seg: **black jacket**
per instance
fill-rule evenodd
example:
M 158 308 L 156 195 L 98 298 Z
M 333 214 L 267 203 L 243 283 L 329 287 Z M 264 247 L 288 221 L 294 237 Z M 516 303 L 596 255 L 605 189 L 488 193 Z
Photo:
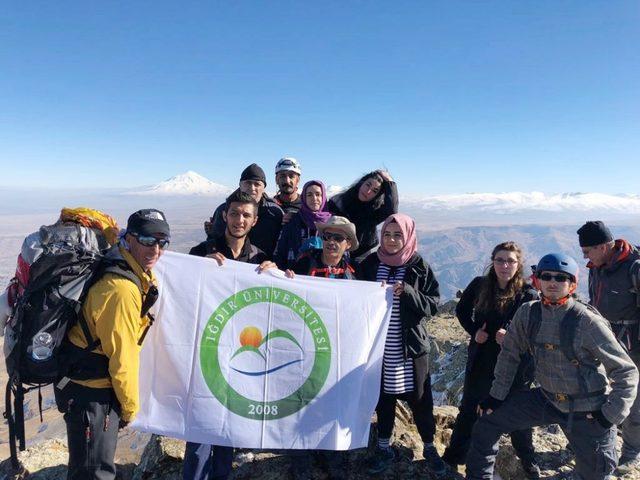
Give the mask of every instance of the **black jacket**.
M 439 285 L 430 266 L 417 252 L 405 265 L 406 269 L 404 279 L 405 288 L 400 297 L 399 313 L 403 328 L 403 340 L 405 348 L 405 355 L 411 358 L 419 357 L 428 353 L 430 349 L 430 344 L 427 325 L 429 319 L 437 313 L 437 306 L 440 298 Z M 375 251 L 367 257 L 359 266 L 357 278 L 361 280 L 376 281 L 377 272 L 380 261 Z
M 280 196 L 280 194 L 276 194 L 273 198 L 274 202 L 283 210 L 285 214 L 290 213 L 295 214 L 299 212 L 302 206 L 302 196 L 298 195 L 297 199 L 292 202 L 284 201 Z
M 204 241 L 193 247 L 188 254 L 203 257 L 213 253 L 221 252 L 228 259 L 251 264 L 259 264 L 268 259 L 264 252 L 250 242 L 249 238 L 246 238 L 242 249 L 238 257 L 234 259 L 232 253 L 226 242 L 224 235 Z
M 293 216 L 287 224 L 283 225 L 277 244 L 274 255 L 274 260 L 281 270 L 292 269 L 296 262 L 300 254 L 300 250 L 304 241 L 313 236 L 317 236 L 317 230 L 309 228 L 302 218 L 301 214 L 298 213 Z
M 373 249 L 379 244 L 376 232 L 377 225 L 381 223 L 390 215 L 398 212 L 398 197 L 397 188 L 395 182 L 389 182 L 385 181 L 382 186 L 383 192 L 383 203 L 376 209 L 372 209 L 370 204 L 362 202 L 357 198 L 357 192 L 349 190 L 343 193 L 336 195 L 329 200 L 327 204 L 327 210 L 333 214 L 348 218 L 356 227 L 356 234 L 359 244 L 358 249 L 351 253 L 351 258 L 355 259 L 361 255 Z
M 417 252 L 405 265 L 404 284 L 404 291 L 400 298 L 399 309 L 405 357 L 409 357 L 413 360 L 414 372 L 414 382 L 415 388 L 412 395 L 416 401 L 421 401 L 425 395 L 430 395 L 430 364 L 429 358 L 430 344 L 427 324 L 431 317 L 437 313 L 437 307 L 439 300 L 439 285 L 429 265 Z M 360 280 L 376 281 L 378 268 L 380 261 L 376 252 L 369 254 L 359 267 L 356 277 Z
M 475 308 L 485 276 L 478 276 L 471 281 L 464 291 L 456 308 L 456 316 L 461 325 L 471 337 L 468 350 L 467 371 L 481 371 L 492 374 L 500 349 L 495 339 L 496 332 L 502 328 L 506 329 L 510 323 L 515 313 L 522 304 L 539 298 L 538 292 L 529 285 L 525 285 L 521 291 L 517 293 L 513 301 L 503 313 L 493 309 L 489 311 L 480 311 Z M 475 343 L 475 333 L 486 324 L 485 329 L 489 336 L 488 340 L 482 344 Z
M 258 207 L 258 220 L 256 224 L 249 233 L 249 237 L 252 243 L 266 254 L 269 259 L 272 258 L 282 226 L 283 212 L 281 208 L 271 199 L 267 196 L 263 195 Z M 212 217 L 213 227 L 213 235 L 209 238 L 223 236 L 226 228 L 226 223 L 223 218 L 223 213 L 227 204 L 224 203 L 217 207 Z

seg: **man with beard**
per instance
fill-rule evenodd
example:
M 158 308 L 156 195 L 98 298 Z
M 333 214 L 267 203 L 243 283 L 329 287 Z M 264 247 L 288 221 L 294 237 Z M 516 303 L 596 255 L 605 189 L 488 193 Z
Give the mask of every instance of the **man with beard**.
M 212 258 L 222 265 L 226 259 L 258 265 L 258 273 L 271 268 L 276 268 L 276 264 L 268 260 L 264 252 L 250 242 L 249 234 L 257 222 L 258 205 L 251 195 L 237 190 L 228 197 L 224 205 L 226 209 L 222 212 L 225 228 L 224 233 L 207 240 L 192 248 L 189 254 Z M 183 480 L 223 480 L 227 478 L 232 470 L 233 452 L 233 447 L 203 444 L 191 442 L 187 442 L 185 450 L 183 473 Z
M 358 248 L 355 225 L 345 218 L 338 216 L 331 216 L 325 223 L 317 222 L 316 227 L 323 240 L 322 249 L 309 250 L 299 257 L 292 270 L 286 270 L 287 277 L 294 278 L 296 274 L 328 278 L 347 279 L 355 279 L 354 270 L 345 255 L 346 251 L 352 251 Z M 291 459 L 290 471 L 294 480 L 310 480 L 313 456 L 310 451 L 300 450 L 295 450 L 290 453 Z M 329 480 L 336 480 L 344 478 L 344 470 L 345 456 L 343 452 L 325 451 L 320 451 L 319 455 L 324 457 L 327 467 Z
M 284 224 L 295 214 L 299 211 L 302 206 L 302 200 L 298 190 L 298 186 L 300 181 L 301 171 L 300 164 L 295 158 L 285 156 L 278 161 L 275 168 L 275 177 L 279 190 L 274 197 L 275 202 L 281 207 L 285 214 Z

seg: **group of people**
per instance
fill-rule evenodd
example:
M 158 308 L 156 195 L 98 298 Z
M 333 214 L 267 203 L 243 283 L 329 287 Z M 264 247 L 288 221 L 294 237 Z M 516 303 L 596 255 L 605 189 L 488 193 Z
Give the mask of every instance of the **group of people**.
M 561 253 L 542 256 L 531 278 L 525 273 L 524 255 L 518 244 L 508 241 L 495 246 L 485 275 L 475 278 L 464 291 L 456 309 L 457 318 L 470 336 L 462 402 L 449 445 L 441 458 L 433 444 L 435 430 L 429 359 L 429 320 L 436 314 L 440 297 L 438 283 L 430 266 L 418 252 L 415 220 L 399 212 L 397 186 L 387 171 L 369 172 L 344 191 L 328 199 L 324 182 L 312 179 L 299 188 L 302 171 L 296 159 L 287 156 L 278 162 L 274 173 L 279 192 L 273 199 L 264 194 L 267 183 L 264 171 L 254 163 L 242 171 L 238 187 L 205 223 L 206 240 L 191 249 L 190 254 L 211 258 L 220 264 L 228 260 L 257 264 L 259 273 L 271 268 L 283 269 L 290 279 L 298 275 L 377 281 L 392 286 L 393 300 L 383 358 L 380 394 L 377 406 L 377 450 L 365 466 L 371 475 L 381 473 L 400 458 L 391 443 L 397 400 L 406 400 L 423 443 L 425 466 L 437 477 L 466 464 L 467 479 L 491 479 L 500 436 L 508 432 L 528 478 L 539 478 L 540 472 L 532 442 L 532 427 L 556 423 L 564 430 L 575 457 L 576 479 L 606 479 L 616 470 L 640 465 L 640 404 L 636 399 L 640 357 L 639 322 L 640 253 L 625 240 L 615 240 L 603 222 L 587 222 L 578 232 L 580 245 L 589 263 L 589 305 L 575 298 L 579 269 L 574 259 Z M 148 320 L 140 318 L 140 308 L 154 282 L 152 268 L 170 242 L 170 228 L 162 212 L 142 209 L 130 217 L 118 251 L 134 272 L 138 283 L 109 273 L 91 288 L 83 309 L 92 336 L 100 341 L 93 352 L 108 358 L 108 378 L 72 381 L 73 387 L 59 395 L 58 405 L 65 413 L 69 442 L 69 479 L 112 479 L 115 475 L 114 456 L 118 429 L 132 420 L 139 406 L 137 384 L 138 339 Z M 185 450 L 184 480 L 226 479 L 232 470 L 233 448 L 188 442 Z M 309 478 L 313 454 L 291 452 L 293 478 Z M 339 478 L 341 455 L 324 453 L 329 476 Z M 624 442 L 621 458 L 615 458 L 615 438 L 617 425 L 621 425 Z M 83 333 L 76 328 L 69 333 L 71 343 L 86 349 Z

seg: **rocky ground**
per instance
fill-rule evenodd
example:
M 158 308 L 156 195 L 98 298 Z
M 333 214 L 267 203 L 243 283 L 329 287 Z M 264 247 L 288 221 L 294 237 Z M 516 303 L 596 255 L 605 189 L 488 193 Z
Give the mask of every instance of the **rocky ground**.
M 466 355 L 466 335 L 451 313 L 453 305 L 449 303 L 431 325 L 434 338 L 432 356 L 434 363 L 433 387 L 435 400 L 440 406 L 436 407 L 437 433 L 435 443 L 441 454 L 449 440 L 457 408 L 447 404 L 457 404 L 461 393 Z M 15 470 L 7 459 L 0 463 L 0 480 L 32 479 L 37 480 L 62 480 L 66 478 L 67 451 L 64 435 L 64 425 L 54 406 L 46 402 L 45 423 L 41 425 L 33 401 L 27 406 L 28 422 L 27 427 L 31 440 L 26 451 L 20 454 L 21 467 Z M 121 434 L 116 458 L 118 465 L 118 478 L 124 480 L 181 480 L 181 468 L 185 442 L 124 430 Z M 411 420 L 411 414 L 401 403 L 397 409 L 394 445 L 400 450 L 400 460 L 387 472 L 376 477 L 382 479 L 419 478 L 426 479 L 435 478 L 426 468 L 422 459 L 422 444 Z M 566 447 L 566 440 L 558 428 L 536 429 L 534 433 L 535 447 L 539 454 L 544 478 L 553 479 L 569 478 L 572 467 L 572 454 Z M 235 457 L 233 479 L 281 480 L 288 478 L 289 458 L 281 452 L 239 451 Z M 506 480 L 520 480 L 526 478 L 508 438 L 503 438 L 496 466 L 497 477 Z M 349 452 L 345 455 L 343 478 L 356 480 L 370 478 L 366 473 L 366 460 L 371 455 L 375 442 L 373 432 L 369 448 Z M 313 477 L 318 480 L 327 478 L 324 466 L 319 459 L 314 465 Z M 441 479 L 463 479 L 464 472 L 462 467 L 458 473 L 450 472 Z M 619 478 L 640 480 L 640 470 Z M 1 459 L 8 457 L 8 449 L 6 443 L 0 444 Z M 6 421 L 0 432 L 2 440 L 6 442 Z

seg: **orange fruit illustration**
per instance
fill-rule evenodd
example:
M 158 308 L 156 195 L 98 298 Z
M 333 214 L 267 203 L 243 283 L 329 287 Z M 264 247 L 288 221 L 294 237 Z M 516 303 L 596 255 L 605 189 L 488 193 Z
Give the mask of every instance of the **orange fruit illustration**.
M 253 326 L 249 326 L 244 328 L 240 334 L 240 344 L 243 346 L 251 345 L 252 346 L 258 348 L 262 340 L 262 335 L 261 330 Z

